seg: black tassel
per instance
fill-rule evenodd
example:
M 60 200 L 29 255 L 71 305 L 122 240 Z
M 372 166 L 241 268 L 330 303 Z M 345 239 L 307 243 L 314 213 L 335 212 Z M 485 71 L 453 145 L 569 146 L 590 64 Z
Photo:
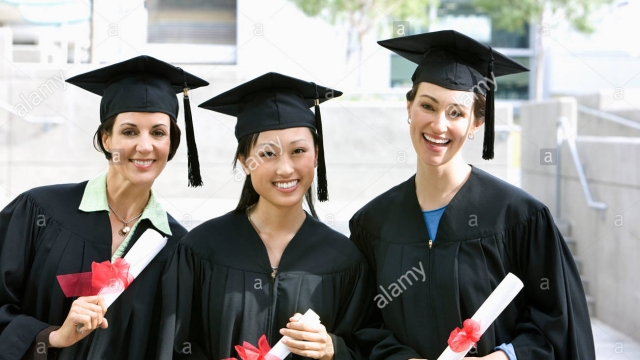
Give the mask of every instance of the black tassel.
M 314 109 L 315 115 L 316 129 L 318 136 L 318 165 L 317 169 L 318 183 L 317 195 L 320 202 L 328 201 L 328 187 L 326 173 L 326 165 L 325 163 L 323 134 L 321 118 L 321 114 L 319 104 L 319 95 L 317 91 L 317 84 L 316 86 L 316 96 Z
M 494 155 L 495 124 L 494 113 L 494 91 L 495 85 L 492 81 L 487 81 L 488 87 L 486 98 L 484 139 L 483 142 L 483 152 L 482 156 L 484 160 L 489 160 L 493 159 Z M 494 61 L 493 52 L 491 48 L 489 48 L 490 52 L 490 61 L 489 63 L 487 79 L 496 79 L 492 75 L 493 71 Z
M 185 127 L 187 144 L 188 158 L 188 179 L 190 187 L 199 187 L 203 185 L 203 183 L 200 172 L 199 159 L 195 139 L 190 102 L 188 94 L 188 88 L 185 76 L 183 93 L 184 97 L 185 119 Z

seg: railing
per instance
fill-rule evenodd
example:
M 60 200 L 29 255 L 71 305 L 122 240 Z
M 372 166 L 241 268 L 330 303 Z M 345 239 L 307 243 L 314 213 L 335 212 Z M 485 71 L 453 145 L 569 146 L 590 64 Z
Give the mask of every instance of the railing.
M 582 112 L 582 113 L 590 115 L 619 124 L 625 126 L 630 127 L 637 130 L 640 130 L 640 123 L 606 112 L 588 107 L 582 105 L 578 105 L 578 112 Z
M 589 187 L 579 154 L 577 150 L 575 139 L 575 134 L 572 136 L 569 131 L 570 126 L 569 126 L 567 118 L 563 116 L 558 119 L 558 126 L 562 129 L 563 137 L 558 131 L 558 153 L 557 158 L 560 159 L 559 151 L 562 143 L 566 141 L 568 145 L 585 198 L 589 207 L 599 210 L 605 210 L 609 207 L 605 203 L 596 201 L 594 200 Z M 559 193 L 560 185 L 560 165 L 558 162 L 558 170 L 556 173 L 556 189 Z M 558 200 L 558 215 L 560 212 Z M 557 199 L 560 199 L 559 194 L 557 194 Z

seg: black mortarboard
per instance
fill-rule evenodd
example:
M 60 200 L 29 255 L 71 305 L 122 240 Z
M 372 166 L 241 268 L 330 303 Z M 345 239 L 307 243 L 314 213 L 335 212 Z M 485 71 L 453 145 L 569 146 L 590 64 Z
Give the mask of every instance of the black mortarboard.
M 179 107 L 176 93 L 184 93 L 185 122 L 188 152 L 189 186 L 201 186 L 202 182 L 200 173 L 198 156 L 193 127 L 192 118 L 188 94 L 188 90 L 208 85 L 208 82 L 184 71 L 180 68 L 151 57 L 143 55 L 112 65 L 72 77 L 66 81 L 102 97 L 100 108 L 100 119 L 101 123 L 118 114 L 125 112 L 162 112 L 176 120 L 179 112 Z
M 526 67 L 485 45 L 465 35 L 453 30 L 440 31 L 379 41 L 378 44 L 419 65 L 412 76 L 413 84 L 428 82 L 451 90 L 470 91 L 486 96 L 485 129 L 483 148 L 483 158 L 488 160 L 493 158 L 494 128 L 494 94 L 496 86 L 494 82 L 496 77 L 528 71 Z
M 284 75 L 271 72 L 240 85 L 209 100 L 199 105 L 203 108 L 237 117 L 235 135 L 238 140 L 245 136 L 265 131 L 298 127 L 308 127 L 318 132 L 318 199 L 325 202 L 328 198 L 326 168 L 324 156 L 322 125 L 319 104 L 327 100 L 341 96 L 342 92 Z M 315 115 L 309 110 L 314 105 Z

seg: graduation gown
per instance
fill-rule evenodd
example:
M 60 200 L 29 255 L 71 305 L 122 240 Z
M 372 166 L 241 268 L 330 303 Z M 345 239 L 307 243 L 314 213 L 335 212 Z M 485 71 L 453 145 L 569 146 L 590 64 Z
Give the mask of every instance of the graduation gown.
M 112 249 L 111 227 L 108 213 L 104 211 L 94 212 L 83 212 L 78 210 L 87 182 L 76 184 L 54 185 L 30 190 L 20 195 L 0 213 L 0 350 L 0 359 L 14 360 L 22 358 L 40 331 L 50 326 L 61 326 L 68 314 L 74 298 L 65 298 L 56 278 L 57 275 L 91 271 L 91 263 L 110 260 Z M 140 275 L 108 309 L 106 316 L 109 324 L 108 329 L 97 329 L 84 339 L 70 347 L 61 349 L 51 349 L 48 359 L 141 359 L 154 358 L 157 346 L 161 292 L 159 286 L 163 269 L 178 239 L 186 234 L 186 230 L 167 214 L 171 233 L 167 245 L 143 271 Z M 136 229 L 126 250 L 127 252 L 146 229 L 154 228 L 150 220 L 141 220 Z
M 440 220 L 435 241 L 431 243 L 416 193 L 415 176 L 377 197 L 356 213 L 350 221 L 351 238 L 366 256 L 374 274 L 377 289 L 375 316 L 382 316 L 384 324 L 363 329 L 358 335 L 362 345 L 371 349 L 371 360 L 417 358 L 436 359 L 446 349 L 449 333 L 473 315 L 507 274 L 511 271 L 523 281 L 524 289 L 488 329 L 477 344 L 477 352 L 467 356 L 485 356 L 504 343 L 511 343 L 514 347 L 518 360 L 537 359 L 595 359 L 594 345 L 585 295 L 577 268 L 568 247 L 555 225 L 548 209 L 525 192 L 474 167 L 468 179 L 448 205 Z M 416 269 L 424 268 L 424 278 Z
M 372 298 L 365 293 L 367 269 L 364 257 L 347 237 L 333 230 L 308 214 L 301 227 L 284 250 L 276 275 L 272 277 L 272 270 L 265 245 L 249 221 L 244 211 L 233 211 L 225 215 L 208 221 L 193 229 L 180 242 L 165 275 L 163 288 L 169 291 L 165 294 L 163 334 L 162 342 L 165 347 L 162 354 L 164 359 L 171 359 L 173 343 L 176 352 L 189 359 L 220 359 L 239 356 L 233 347 L 248 342 L 256 346 L 261 335 L 265 334 L 272 348 L 281 338 L 279 329 L 284 328 L 295 313 L 304 313 L 309 309 L 315 311 L 332 338 L 336 359 L 358 359 L 353 347 L 353 331 L 361 326 L 365 312 L 360 308 Z M 286 359 L 304 359 L 296 355 L 289 355 Z

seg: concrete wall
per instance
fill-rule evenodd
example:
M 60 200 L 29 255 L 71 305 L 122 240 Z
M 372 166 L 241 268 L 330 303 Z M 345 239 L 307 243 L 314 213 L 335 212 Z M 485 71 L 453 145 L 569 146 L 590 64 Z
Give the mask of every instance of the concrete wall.
M 30 101 L 30 93 L 40 93 L 39 86 L 54 78 L 68 77 L 90 70 L 90 65 L 69 65 L 69 69 L 49 65 L 19 64 L 19 69 L 9 69 L 9 74 L 3 78 L 0 87 L 7 91 L 7 97 L 0 99 L 15 108 L 21 104 L 32 107 L 26 115 L 38 118 L 60 117 L 64 121 L 56 126 L 30 123 L 17 116 L 9 116 L 5 125 L 0 127 L 0 190 L 7 201 L 24 191 L 37 186 L 57 183 L 80 182 L 107 170 L 107 161 L 92 146 L 92 137 L 99 123 L 98 114 L 100 98 L 69 84 L 62 85 L 58 80 L 54 80 L 58 86 L 37 105 Z M 355 102 L 339 98 L 322 104 L 323 121 L 325 130 L 330 202 L 316 205 L 324 220 L 347 232 L 346 224 L 353 213 L 374 197 L 410 177 L 414 172 L 417 159 L 409 137 L 405 103 L 401 100 L 390 102 Z M 196 189 L 187 188 L 185 138 L 177 154 L 154 184 L 154 188 L 172 214 L 188 227 L 215 216 L 221 215 L 235 207 L 244 179 L 235 180 L 231 165 L 237 143 L 234 136 L 235 118 L 197 108 L 197 104 L 249 79 L 245 73 L 232 66 L 220 66 L 214 72 L 205 66 L 185 66 L 185 70 L 201 75 L 212 84 L 208 87 L 191 91 L 190 96 L 205 187 Z M 513 125 L 513 112 L 509 104 L 497 104 L 496 115 L 498 134 L 496 138 L 496 158 L 489 162 L 481 160 L 482 131 L 463 148 L 463 156 L 467 162 L 478 166 L 506 180 L 515 181 L 507 167 L 514 164 L 518 127 Z M 183 125 L 182 109 L 178 122 Z M 1 117 L 8 113 L 0 109 Z
M 576 108 L 577 102 L 573 99 L 560 99 L 538 104 L 530 104 L 522 107 L 522 188 L 551 206 L 555 216 L 571 223 L 571 235 L 578 243 L 574 256 L 581 258 L 583 275 L 588 279 L 587 293 L 595 298 L 595 316 L 636 339 L 640 338 L 637 325 L 640 321 L 640 312 L 635 308 L 640 300 L 638 276 L 640 272 L 640 224 L 637 220 L 640 216 L 640 137 L 575 136 L 578 150 L 594 200 L 606 203 L 609 208 L 603 212 L 588 207 L 567 143 L 561 147 L 560 170 L 561 178 L 560 199 L 561 203 L 559 213 L 555 210 L 556 166 L 537 165 L 534 160 L 541 147 L 553 148 L 556 140 L 555 120 L 560 116 L 566 116 L 573 125 L 571 133 L 575 134 L 575 129 L 582 129 L 585 122 L 593 121 L 577 116 Z M 607 122 L 602 122 L 601 132 L 608 133 Z

